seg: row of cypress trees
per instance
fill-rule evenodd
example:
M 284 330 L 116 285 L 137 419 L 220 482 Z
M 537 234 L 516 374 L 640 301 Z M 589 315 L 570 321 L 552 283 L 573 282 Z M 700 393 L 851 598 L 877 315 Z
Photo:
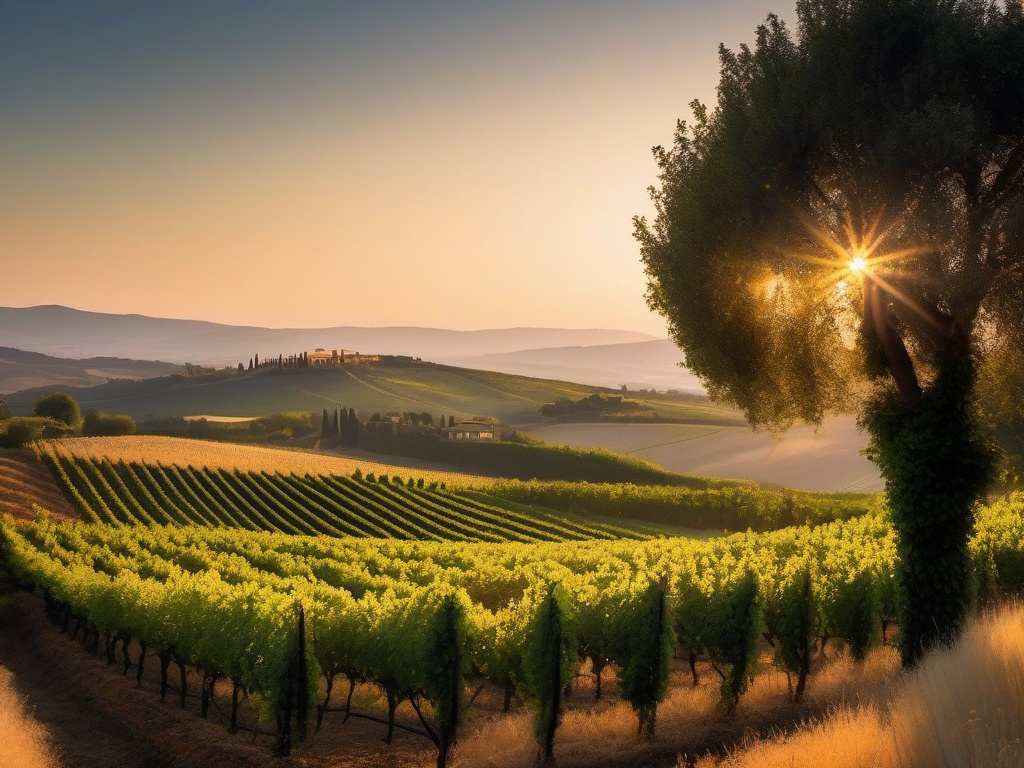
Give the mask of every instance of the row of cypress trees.
M 359 446 L 363 428 L 363 424 L 354 408 L 336 407 L 332 413 L 324 407 L 322 417 L 321 435 L 323 439 L 339 438 L 343 444 L 355 446 Z

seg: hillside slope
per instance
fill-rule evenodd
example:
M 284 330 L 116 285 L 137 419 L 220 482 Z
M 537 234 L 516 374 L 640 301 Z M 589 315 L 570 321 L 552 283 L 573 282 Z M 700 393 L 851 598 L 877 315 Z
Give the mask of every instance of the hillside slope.
M 0 346 L 0 394 L 44 386 L 69 387 L 87 387 L 105 383 L 110 379 L 130 379 L 134 380 L 171 375 L 184 370 L 179 365 L 157 361 L 104 357 L 81 359 L 62 358 Z
M 461 355 L 439 358 L 438 362 L 467 367 L 513 374 L 576 381 L 592 385 L 617 388 L 625 384 L 631 389 L 679 390 L 703 394 L 706 390 L 697 377 L 679 364 L 684 354 L 668 339 L 600 345 L 540 348 L 482 355 Z
M 301 410 L 317 412 L 341 406 L 358 409 L 364 419 L 374 412 L 429 412 L 436 420 L 440 415 L 462 417 L 493 416 L 515 425 L 539 421 L 538 408 L 559 398 L 579 399 L 599 390 L 593 386 L 451 367 L 422 362 L 410 362 L 401 364 L 352 365 L 341 368 L 287 370 L 267 369 L 241 373 L 230 371 L 200 376 L 173 376 L 137 382 L 120 381 L 77 390 L 74 395 L 82 407 L 129 414 L 138 420 L 199 414 L 226 416 L 258 416 L 278 411 Z M 658 401 L 657 408 L 676 419 L 690 417 L 701 422 L 736 421 L 737 413 L 704 400 L 690 401 Z M 56 388 L 50 387 L 16 392 L 7 398 L 15 414 L 28 414 L 38 398 Z
M 854 417 L 828 418 L 818 429 L 806 425 L 795 427 L 777 438 L 765 432 L 756 433 L 746 426 L 670 424 L 556 424 L 533 429 L 529 433 L 543 440 L 586 448 L 600 447 L 655 462 L 669 471 L 726 478 L 740 478 L 811 491 L 875 492 L 885 487 L 879 469 L 862 454 L 868 444 L 868 436 L 857 428 Z

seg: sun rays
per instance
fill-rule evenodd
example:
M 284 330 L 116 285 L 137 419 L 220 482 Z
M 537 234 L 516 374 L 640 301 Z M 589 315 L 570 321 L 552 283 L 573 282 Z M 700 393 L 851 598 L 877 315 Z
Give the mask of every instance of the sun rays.
M 805 283 L 811 294 L 825 298 L 839 296 L 850 297 L 850 288 L 862 281 L 870 281 L 887 296 L 936 327 L 942 322 L 918 300 L 906 286 L 926 278 L 915 269 L 917 259 L 934 252 L 934 247 L 929 245 L 907 245 L 897 241 L 903 228 L 901 219 L 887 220 L 884 210 L 868 221 L 856 222 L 848 212 L 832 230 L 803 213 L 797 217 L 812 241 L 811 247 L 801 252 L 788 252 L 783 254 L 786 259 L 806 267 L 807 279 Z

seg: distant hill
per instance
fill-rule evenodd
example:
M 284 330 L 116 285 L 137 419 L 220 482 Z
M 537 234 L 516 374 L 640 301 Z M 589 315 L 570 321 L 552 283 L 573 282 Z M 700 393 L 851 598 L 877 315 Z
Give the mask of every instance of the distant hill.
M 89 312 L 54 305 L 23 308 L 0 307 L 0 345 L 64 357 L 117 356 L 223 366 L 246 362 L 254 353 L 269 356 L 318 348 L 342 348 L 372 353 L 406 355 L 430 359 L 460 355 L 485 355 L 532 348 L 599 345 L 652 340 L 650 335 L 628 331 L 593 329 L 516 328 L 470 331 L 409 327 L 371 328 L 347 326 L 313 329 L 281 329 L 226 325 L 208 322 Z
M 678 365 L 683 358 L 682 352 L 668 339 L 659 339 L 624 343 L 540 348 L 482 355 L 461 355 L 439 358 L 439 362 L 465 367 L 543 378 L 574 381 L 597 386 L 617 388 L 625 384 L 631 389 L 677 390 L 704 394 L 705 389 L 695 375 Z
M 74 395 L 82 407 L 132 415 L 137 420 L 203 414 L 222 416 L 257 416 L 284 410 L 319 410 L 339 406 L 355 407 L 364 418 L 376 411 L 426 411 L 435 417 L 494 416 L 514 425 L 539 422 L 538 407 L 562 397 L 576 400 L 598 391 L 597 387 L 440 365 L 427 362 L 409 362 L 402 364 L 367 364 L 333 368 L 288 370 L 264 369 L 251 372 L 224 371 L 200 376 L 177 375 L 134 382 L 118 381 L 74 391 Z M 654 404 L 658 411 L 673 419 L 689 419 L 701 423 L 735 423 L 738 413 L 700 398 L 677 400 L 640 400 Z M 28 413 L 39 397 L 56 388 L 48 387 L 14 393 L 6 398 L 15 414 Z
M 108 357 L 95 357 L 84 359 L 66 359 L 0 346 L 0 393 L 8 393 L 26 389 L 51 386 L 65 389 L 92 386 L 105 383 L 110 379 L 130 379 L 135 380 L 170 375 L 184 370 L 182 366 L 161 362 Z

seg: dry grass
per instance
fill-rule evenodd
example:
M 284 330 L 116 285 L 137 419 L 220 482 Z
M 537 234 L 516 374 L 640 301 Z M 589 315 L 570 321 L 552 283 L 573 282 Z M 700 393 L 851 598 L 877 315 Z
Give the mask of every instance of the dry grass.
M 641 766 L 672 763 L 679 754 L 699 754 L 725 743 L 735 743 L 746 733 L 765 730 L 776 724 L 790 725 L 825 707 L 857 703 L 881 697 L 899 668 L 898 657 L 892 649 L 882 649 L 872 654 L 863 664 L 856 664 L 844 655 L 836 654 L 822 666 L 809 684 L 807 704 L 791 705 L 786 675 L 768 667 L 768 657 L 749 688 L 735 717 L 725 718 L 719 701 L 718 678 L 705 669 L 700 687 L 691 686 L 688 670 L 679 669 L 674 674 L 666 700 L 659 707 L 656 734 L 653 739 L 638 739 L 636 716 L 628 705 L 611 697 L 597 706 L 592 705 L 592 684 L 582 677 L 573 693 L 571 705 L 556 736 L 555 751 L 559 766 L 566 768 L 582 766 Z M 499 767 L 526 768 L 535 764 L 538 750 L 532 731 L 532 722 L 528 713 L 492 718 L 478 724 L 456 750 L 456 768 Z M 614 677 L 605 671 L 607 689 L 614 692 Z
M 1024 765 L 1024 640 L 1024 607 L 1013 606 L 975 622 L 955 648 L 930 655 L 916 671 L 892 683 L 888 695 L 873 697 L 859 705 L 846 705 L 825 719 L 809 724 L 792 734 L 750 744 L 721 761 L 710 758 L 698 763 L 699 768 L 931 768 L 938 766 L 961 766 L 973 768 L 1009 768 Z
M 58 768 L 59 764 L 56 754 L 50 745 L 47 731 L 26 709 L 24 702 L 15 689 L 13 675 L 4 667 L 0 665 L 0 746 L 0 765 L 21 768 Z
M 334 456 L 303 451 L 175 437 L 136 435 L 121 437 L 74 438 L 49 441 L 48 445 L 66 455 L 89 458 L 145 462 L 158 462 L 169 465 L 234 469 L 249 471 L 290 474 L 348 475 L 358 469 L 365 475 L 369 473 L 395 475 L 441 481 L 467 486 L 490 484 L 490 478 L 386 464 L 341 456 Z

